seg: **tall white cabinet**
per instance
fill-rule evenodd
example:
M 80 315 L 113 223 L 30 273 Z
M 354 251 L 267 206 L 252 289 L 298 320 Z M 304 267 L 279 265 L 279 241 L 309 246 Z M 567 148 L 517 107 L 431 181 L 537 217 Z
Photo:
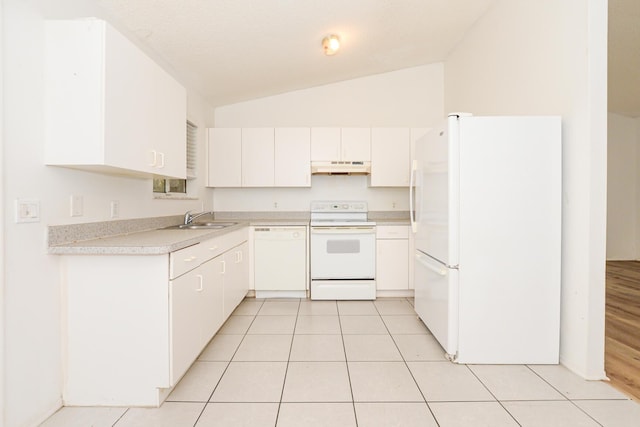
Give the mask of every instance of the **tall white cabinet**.
M 45 25 L 45 164 L 78 168 L 102 172 L 140 176 L 158 175 L 177 178 L 186 178 L 186 89 L 129 40 L 104 21 L 96 19 L 47 21 Z

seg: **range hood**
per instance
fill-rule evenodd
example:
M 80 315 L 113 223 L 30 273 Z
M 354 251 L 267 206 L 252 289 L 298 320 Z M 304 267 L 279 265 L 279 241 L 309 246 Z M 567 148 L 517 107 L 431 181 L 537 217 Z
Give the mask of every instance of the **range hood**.
M 311 164 L 311 170 L 312 174 L 317 175 L 321 174 L 328 175 L 370 175 L 371 165 L 369 161 L 313 161 Z

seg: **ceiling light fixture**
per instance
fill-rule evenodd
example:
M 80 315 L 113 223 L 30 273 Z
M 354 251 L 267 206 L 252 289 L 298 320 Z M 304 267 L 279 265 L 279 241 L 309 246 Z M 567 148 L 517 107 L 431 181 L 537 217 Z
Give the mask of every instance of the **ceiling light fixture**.
M 338 36 L 333 34 L 327 36 L 322 40 L 322 44 L 325 54 L 329 56 L 334 55 L 338 50 L 340 46 L 340 40 Z

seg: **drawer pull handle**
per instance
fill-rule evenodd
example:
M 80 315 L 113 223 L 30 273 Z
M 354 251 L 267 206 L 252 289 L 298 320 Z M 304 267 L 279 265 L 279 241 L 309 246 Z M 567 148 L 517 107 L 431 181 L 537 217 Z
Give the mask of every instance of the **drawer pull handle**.
M 218 249 L 218 246 L 211 246 L 213 247 L 209 247 L 210 252 L 211 251 L 214 251 Z
M 185 257 L 184 262 L 190 262 L 195 260 L 198 258 L 195 256 L 191 256 L 191 257 L 186 258 Z
M 196 276 L 199 280 L 199 285 L 197 289 L 196 287 L 196 291 L 199 292 L 203 291 L 203 276 L 201 275 L 196 275 Z

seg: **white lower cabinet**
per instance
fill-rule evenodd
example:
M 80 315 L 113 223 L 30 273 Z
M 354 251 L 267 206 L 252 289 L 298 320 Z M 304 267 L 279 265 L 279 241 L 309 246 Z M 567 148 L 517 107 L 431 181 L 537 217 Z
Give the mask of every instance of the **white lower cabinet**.
M 223 299 L 224 295 L 223 286 L 224 278 L 221 268 L 221 256 L 206 262 L 197 268 L 170 282 L 169 289 L 170 323 L 170 384 L 175 385 L 190 366 L 200 352 L 223 323 L 225 319 L 223 315 Z
M 410 251 L 409 234 L 409 227 L 402 225 L 377 225 L 376 230 L 376 277 L 377 291 L 397 291 L 409 289 L 409 255 Z
M 223 319 L 226 320 L 244 298 L 248 292 L 249 288 L 248 243 L 244 243 L 225 253 L 221 271 L 223 276 Z
M 167 255 L 134 256 L 130 255 L 62 256 L 65 306 L 63 321 L 66 337 L 64 403 L 70 406 L 159 406 L 249 290 L 247 250 L 248 228 L 232 232 Z

